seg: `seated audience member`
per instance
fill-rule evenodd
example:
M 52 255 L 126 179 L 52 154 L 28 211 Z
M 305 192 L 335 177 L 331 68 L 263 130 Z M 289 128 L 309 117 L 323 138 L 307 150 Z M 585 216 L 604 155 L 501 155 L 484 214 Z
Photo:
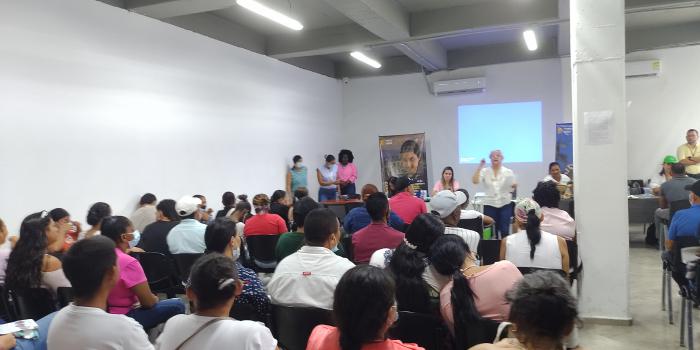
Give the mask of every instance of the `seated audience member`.
M 207 207 L 207 200 L 205 196 L 200 194 L 197 194 L 192 197 L 197 198 L 201 201 L 201 202 L 199 206 L 199 210 L 201 214 L 199 221 L 204 224 L 206 224 L 211 223 L 214 219 L 213 213 L 213 209 Z
M 52 247 L 50 243 L 48 250 L 51 252 L 58 252 L 56 251 L 65 252 L 74 243 L 78 240 L 81 229 L 80 223 L 76 221 L 71 221 L 71 216 L 64 208 L 55 208 L 48 213 L 57 224 L 62 232 L 58 237 L 65 236 L 64 241 L 56 240 Z
M 478 211 L 468 208 L 469 204 L 469 193 L 464 189 L 458 189 L 454 192 L 461 192 L 466 199 L 464 203 L 460 206 L 461 212 L 460 216 L 460 220 L 466 220 L 478 218 L 482 218 L 482 224 L 485 226 L 491 225 L 494 223 L 494 219 Z
M 88 238 L 100 234 L 101 224 L 102 219 L 108 216 L 111 216 L 112 211 L 110 206 L 106 203 L 102 202 L 97 202 L 92 205 L 89 210 L 86 219 L 87 224 L 91 225 L 90 229 L 84 232 L 79 232 L 79 239 Z
M 541 230 L 542 211 L 539 205 L 533 199 L 527 198 L 520 201 L 515 207 L 514 213 L 517 224 L 521 231 L 507 237 L 501 241 L 500 260 L 508 260 L 518 267 L 529 267 L 562 270 L 568 274 L 569 268 L 569 257 L 566 242 L 563 238 Z
M 426 313 L 432 312 L 430 305 L 431 297 L 435 302 L 439 297 L 440 290 L 449 282 L 450 277 L 439 274 L 430 263 L 427 257 L 431 246 L 436 239 L 444 235 L 445 226 L 436 215 L 426 213 L 419 215 L 409 227 L 405 235 L 405 240 L 395 250 L 387 249 L 380 249 L 373 254 L 370 261 L 370 265 L 389 269 L 395 276 L 397 288 L 397 293 L 396 297 L 399 310 Z
M 200 253 L 204 253 L 205 249 L 204 237 L 206 226 L 200 222 L 202 213 L 200 209 L 201 199 L 190 196 L 185 196 L 176 201 L 175 209 L 181 221 L 174 227 L 168 233 L 166 241 L 171 254 Z
M 399 177 L 394 176 L 391 176 L 387 181 L 386 186 L 388 197 L 391 198 L 397 193 L 396 188 L 396 182 L 398 178 Z
M 267 287 L 273 303 L 288 306 L 314 307 L 331 310 L 333 305 L 333 292 L 341 276 L 355 265 L 347 259 L 336 255 L 332 250 L 340 242 L 340 232 L 338 219 L 332 210 L 325 208 L 320 208 L 311 211 L 304 220 L 304 229 L 305 245 L 298 251 L 286 257 L 277 265 L 276 270 Z
M 549 164 L 549 174 L 542 180 L 543 182 L 552 181 L 557 184 L 563 185 L 567 185 L 572 181 L 569 177 L 561 172 L 560 166 L 558 162 L 553 162 Z
M 222 210 L 217 211 L 215 218 L 226 217 L 230 216 L 235 209 L 236 199 L 235 193 L 228 191 L 223 193 L 222 198 L 222 203 L 224 207 Z
M 666 241 L 666 247 L 668 251 L 672 251 L 674 243 L 678 237 L 684 236 L 688 236 L 700 238 L 698 235 L 700 228 L 700 179 L 692 184 L 685 187 L 690 193 L 689 198 L 691 206 L 690 208 L 677 211 L 674 215 L 669 228 L 668 237 Z
M 390 274 L 382 269 L 371 266 L 362 265 L 353 268 L 343 275 L 336 288 L 334 294 L 333 314 L 339 327 L 324 325 L 317 325 L 310 335 L 306 350 L 341 350 L 354 349 L 379 350 L 424 349 L 414 344 L 405 344 L 400 341 L 387 338 L 387 331 L 398 319 L 398 312 L 395 306 L 395 294 L 396 286 Z
M 448 190 L 454 192 L 460 188 L 459 182 L 454 179 L 454 171 L 452 167 L 448 166 L 443 169 L 440 181 L 436 182 L 430 195 L 433 196 L 439 192 L 444 190 Z
M 297 201 L 309 195 L 309 191 L 308 191 L 307 187 L 298 187 L 293 193 L 294 197 L 294 201 Z
M 663 158 L 662 167 L 659 173 L 654 175 L 649 184 L 653 194 L 658 196 L 660 193 L 660 186 L 667 181 L 669 181 L 673 176 L 671 171 L 672 165 L 678 162 L 675 156 L 669 155 Z
M 395 193 L 389 200 L 391 209 L 407 224 L 410 224 L 416 216 L 427 212 L 427 208 L 425 202 L 421 199 L 414 196 L 411 184 L 411 180 L 407 177 L 403 176 L 397 179 L 394 188 Z
M 361 191 L 362 198 L 365 203 L 362 207 L 358 207 L 354 208 L 347 213 L 343 220 L 343 226 L 346 234 L 352 234 L 370 224 L 371 218 L 366 208 L 367 198 L 373 194 L 379 192 L 376 186 L 372 184 L 365 184 Z M 393 228 L 400 231 L 404 228 L 404 222 L 397 214 L 392 211 L 390 211 L 388 224 Z
M 655 212 L 654 220 L 656 231 L 656 236 L 661 238 L 661 220 L 670 220 L 670 203 L 675 201 L 686 200 L 689 195 L 689 191 L 684 188 L 687 186 L 693 184 L 696 180 L 690 177 L 685 174 L 685 166 L 680 163 L 671 164 L 671 179 L 663 183 L 659 188 L 659 207 Z
M 352 239 L 355 263 L 360 263 L 365 264 L 369 262 L 372 254 L 376 251 L 383 248 L 395 249 L 403 240 L 405 234 L 392 228 L 386 223 L 390 214 L 388 199 L 384 193 L 377 192 L 369 196 L 365 204 L 365 208 L 372 220 L 371 224 L 361 229 L 353 234 Z
M 234 207 L 234 211 L 228 216 L 232 221 L 236 222 L 237 234 L 243 237 L 245 224 L 243 223 L 250 217 L 252 210 L 252 206 L 247 200 L 247 195 L 243 194 L 238 196 L 238 202 Z
M 272 195 L 270 199 L 270 214 L 276 214 L 282 218 L 287 226 L 289 228 L 289 206 L 287 203 L 287 192 L 280 190 L 276 190 Z
M 492 265 L 479 266 L 476 256 L 462 240 L 452 235 L 444 235 L 436 240 L 430 251 L 430 261 L 437 271 L 443 275 L 452 276 L 453 280 L 444 287 L 440 294 L 440 305 L 441 313 L 456 341 L 458 349 L 466 349 L 467 344 L 474 344 L 482 340 L 471 338 L 467 330 L 472 327 L 483 318 L 498 321 L 508 321 L 509 305 L 505 298 L 505 293 L 512 288 L 515 283 L 521 279 L 522 275 L 515 265 L 508 261 L 499 261 Z
M 461 192 L 454 192 L 447 190 L 436 193 L 431 199 L 431 207 L 433 214 L 438 215 L 445 225 L 445 234 L 452 234 L 460 237 L 469 245 L 470 249 L 476 251 L 479 242 L 481 238 L 480 234 L 474 231 L 458 227 L 458 225 L 461 215 L 461 205 L 467 202 L 466 196 Z
M 70 248 L 64 257 L 65 274 L 72 284 L 74 301 L 57 313 L 49 329 L 47 342 L 49 349 L 56 350 L 91 349 L 154 349 L 141 325 L 130 317 L 105 312 L 108 306 L 107 300 L 111 289 L 121 280 L 113 241 L 106 237 L 97 237 L 79 241 Z
M 270 213 L 270 201 L 267 195 L 263 194 L 258 194 L 253 199 L 253 206 L 255 210 L 255 215 L 246 220 L 244 230 L 245 237 L 260 235 L 278 235 L 287 232 L 287 226 L 284 220 L 278 215 Z
M 304 244 L 304 231 L 305 219 L 309 212 L 322 206 L 316 202 L 310 197 L 305 197 L 295 203 L 293 207 L 293 218 L 296 225 L 296 231 L 282 234 L 277 242 L 275 253 L 277 261 L 280 261 L 286 257 L 298 251 Z
M 231 259 L 231 263 L 235 265 L 239 278 L 243 283 L 242 292 L 236 299 L 236 304 L 248 304 L 253 306 L 262 319 L 266 318 L 268 311 L 270 301 L 266 291 L 257 275 L 253 270 L 246 268 L 240 263 L 241 247 L 242 243 L 241 236 L 236 233 L 236 223 L 227 218 L 219 218 L 206 227 L 205 240 L 207 253 L 215 253 L 222 254 Z
M 277 349 L 277 342 L 272 335 L 269 329 L 260 323 L 251 321 L 240 321 L 228 317 L 231 308 L 237 307 L 238 297 L 243 287 L 233 262 L 230 258 L 214 253 L 205 256 L 197 260 L 193 266 L 186 291 L 188 299 L 194 302 L 196 313 L 187 315 L 179 315 L 169 319 L 156 342 L 156 349 L 163 350 L 237 349 L 248 350 L 272 350 Z
M 185 312 L 185 306 L 180 299 L 175 298 L 161 301 L 151 291 L 146 277 L 142 267 L 138 260 L 126 253 L 130 241 L 134 239 L 133 226 L 127 218 L 122 216 L 112 216 L 104 219 L 102 226 L 102 235 L 111 239 L 115 244 L 115 250 L 119 274 L 118 280 L 110 292 L 108 298 L 108 312 L 114 314 L 125 314 L 140 323 L 144 329 L 148 330 L 166 321 L 171 317 Z M 139 303 L 140 307 L 134 307 Z
M 157 201 L 156 196 L 151 193 L 145 193 L 140 199 L 139 203 L 139 207 L 132 215 L 130 219 L 133 224 L 134 224 L 134 228 L 140 232 L 143 232 L 146 226 L 156 221 L 157 220 L 156 213 L 157 212 L 156 205 Z
M 6 271 L 7 261 L 11 252 L 11 249 L 0 249 L 0 285 L 5 285 L 5 275 Z M 9 234 L 9 232 L 3 220 L 0 218 L 0 246 L 4 244 Z
M 513 324 L 512 328 L 516 338 L 507 338 L 495 344 L 480 344 L 469 349 L 473 350 L 526 349 L 530 350 L 541 349 L 564 349 L 564 338 L 574 330 L 578 314 L 576 300 L 570 292 L 568 283 L 560 276 L 550 271 L 540 271 L 524 276 L 507 294 L 507 298 L 510 302 L 510 310 L 509 319 Z
M 171 199 L 165 199 L 160 201 L 156 207 L 157 221 L 146 226 L 142 234 L 138 247 L 148 252 L 158 252 L 169 256 L 170 252 L 167 241 L 167 236 L 174 227 L 179 224 L 179 217 L 175 208 L 176 202 Z
M 574 240 L 576 232 L 575 220 L 565 211 L 559 208 L 559 204 L 561 197 L 560 193 L 557 188 L 555 183 L 551 181 L 539 182 L 534 190 L 532 199 L 538 203 L 544 216 L 540 225 L 541 229 L 561 237 L 567 240 Z
M 54 237 L 58 235 L 58 226 L 45 211 L 29 215 L 21 223 L 19 238 L 7 261 L 5 276 L 5 287 L 12 290 L 18 290 L 30 288 L 47 288 L 55 295 L 57 288 L 71 286 L 64 274 L 61 261 L 53 256 L 47 254 L 47 243 Z

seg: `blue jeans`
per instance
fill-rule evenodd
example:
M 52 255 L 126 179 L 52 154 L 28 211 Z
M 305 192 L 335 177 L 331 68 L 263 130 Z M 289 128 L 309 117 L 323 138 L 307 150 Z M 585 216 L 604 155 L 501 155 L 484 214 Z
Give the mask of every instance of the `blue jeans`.
M 328 200 L 335 200 L 336 198 L 337 192 L 336 188 L 321 188 L 323 187 L 319 188 L 318 197 L 319 202 L 325 201 Z
M 341 195 L 355 195 L 356 193 L 356 187 L 355 183 L 350 183 L 350 184 L 343 186 L 341 186 Z
M 493 218 L 494 219 L 494 223 L 493 238 L 502 238 L 506 237 L 509 233 L 509 227 L 511 223 L 511 218 L 513 215 L 513 207 L 512 203 L 510 203 L 500 208 L 486 205 L 484 207 L 484 214 Z
M 185 313 L 185 305 L 179 298 L 173 298 L 160 301 L 150 309 L 139 308 L 130 310 L 126 315 L 132 318 L 141 324 L 144 329 L 148 330 L 156 326 L 161 323 L 165 322 L 170 318 L 176 315 Z

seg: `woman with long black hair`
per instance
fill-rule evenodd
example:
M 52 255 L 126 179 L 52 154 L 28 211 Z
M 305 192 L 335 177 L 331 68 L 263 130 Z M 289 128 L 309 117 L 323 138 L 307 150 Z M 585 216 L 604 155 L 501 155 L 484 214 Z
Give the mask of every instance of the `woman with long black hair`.
M 5 280 L 5 285 L 8 289 L 17 290 L 32 288 L 48 288 L 54 295 L 58 287 L 71 287 L 63 272 L 61 261 L 47 253 L 47 245 L 50 239 L 58 235 L 59 228 L 46 210 L 26 216 L 21 225 L 19 239 L 8 257 Z
M 499 261 L 492 265 L 479 266 L 475 255 L 460 237 L 447 234 L 437 239 L 431 248 L 429 257 L 433 267 L 441 274 L 452 276 L 453 280 L 444 287 L 440 294 L 441 313 L 454 337 L 457 349 L 465 349 L 469 346 L 483 342 L 483 333 L 478 332 L 481 325 L 480 320 L 487 319 L 498 321 L 507 321 L 510 310 L 510 306 L 505 299 L 505 294 L 522 276 L 517 267 L 508 261 Z
M 316 326 L 310 336 L 305 350 L 359 350 L 363 349 L 382 350 L 411 350 L 424 349 L 414 344 L 406 344 L 396 340 L 387 339 L 387 331 L 398 318 L 394 297 L 396 286 L 390 274 L 384 270 L 373 266 L 359 265 L 347 271 L 340 280 L 335 290 L 334 297 L 333 311 L 338 327 L 323 325 Z

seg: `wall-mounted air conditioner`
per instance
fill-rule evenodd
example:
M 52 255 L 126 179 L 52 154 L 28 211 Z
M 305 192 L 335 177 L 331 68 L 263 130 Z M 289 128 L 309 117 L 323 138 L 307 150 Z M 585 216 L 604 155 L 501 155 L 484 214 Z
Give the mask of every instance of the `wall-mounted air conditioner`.
M 640 61 L 626 62 L 625 68 L 625 78 L 654 77 L 658 76 L 661 72 L 661 60 L 646 60 L 644 61 Z
M 486 87 L 486 78 L 482 77 L 474 78 L 451 80 L 437 81 L 433 82 L 433 94 L 436 96 L 455 94 L 474 93 L 480 93 L 485 91 Z

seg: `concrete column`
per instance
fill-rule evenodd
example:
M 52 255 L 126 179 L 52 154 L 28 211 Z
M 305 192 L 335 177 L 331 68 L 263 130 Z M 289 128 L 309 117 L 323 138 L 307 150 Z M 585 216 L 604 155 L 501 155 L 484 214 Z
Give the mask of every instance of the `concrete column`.
M 579 308 L 582 318 L 590 320 L 598 319 L 623 324 L 631 323 L 629 307 L 629 231 L 626 187 L 627 173 L 627 148 L 624 75 L 625 67 L 625 33 L 624 0 L 572 0 L 570 4 L 571 34 L 572 103 L 574 130 L 574 156 L 575 210 L 580 251 L 585 267 L 582 293 L 579 300 Z

